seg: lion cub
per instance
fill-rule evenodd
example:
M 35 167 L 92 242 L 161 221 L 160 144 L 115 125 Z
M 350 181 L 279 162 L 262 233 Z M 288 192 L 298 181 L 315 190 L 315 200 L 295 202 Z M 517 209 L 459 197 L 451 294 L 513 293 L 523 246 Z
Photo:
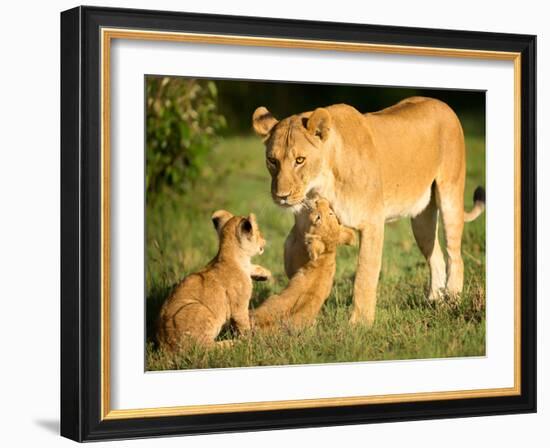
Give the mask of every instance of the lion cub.
M 175 350 L 192 342 L 205 346 L 212 346 L 222 327 L 231 318 L 240 333 L 247 332 L 250 328 L 248 309 L 252 291 L 252 278 L 267 279 L 271 273 L 263 267 L 251 264 L 250 258 L 264 252 L 265 240 L 260 232 L 254 213 L 247 217 L 235 216 L 224 210 L 218 210 L 211 217 L 219 238 L 219 249 L 217 255 L 206 267 L 182 280 L 162 306 L 157 323 L 157 339 L 161 348 L 168 350 Z
M 355 234 L 352 229 L 342 226 L 331 209 L 328 201 L 321 198 L 313 201 L 310 205 L 311 210 L 309 214 L 309 228 L 305 236 L 305 241 L 308 252 L 309 261 L 296 272 L 285 289 L 280 294 L 271 296 L 267 299 L 256 309 L 251 311 L 251 320 L 253 327 L 264 328 L 269 328 L 282 325 L 298 328 L 313 324 L 316 317 L 331 291 L 336 268 L 336 250 L 338 245 L 343 244 L 352 245 L 355 241 Z

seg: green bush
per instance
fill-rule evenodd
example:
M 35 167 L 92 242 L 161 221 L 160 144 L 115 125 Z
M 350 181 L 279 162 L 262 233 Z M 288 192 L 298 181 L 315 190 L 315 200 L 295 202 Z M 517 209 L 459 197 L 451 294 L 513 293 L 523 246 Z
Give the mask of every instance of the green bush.
M 161 191 L 170 190 L 177 192 L 185 191 L 200 174 L 205 155 L 209 152 L 215 143 L 217 134 L 225 125 L 225 119 L 217 110 L 217 88 L 215 82 L 204 80 L 162 77 L 146 77 L 146 189 L 149 201 Z

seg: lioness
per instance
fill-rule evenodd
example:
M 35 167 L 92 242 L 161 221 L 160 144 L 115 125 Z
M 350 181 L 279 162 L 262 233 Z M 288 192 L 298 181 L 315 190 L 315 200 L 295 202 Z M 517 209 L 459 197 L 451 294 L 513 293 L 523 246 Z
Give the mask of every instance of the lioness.
M 281 293 L 269 297 L 256 309 L 251 311 L 251 326 L 264 329 L 285 325 L 294 328 L 298 328 L 313 324 L 322 306 L 328 297 L 331 291 L 336 270 L 336 250 L 338 245 L 343 244 L 352 245 L 356 239 L 354 231 L 341 225 L 326 199 L 319 198 L 307 203 L 309 226 L 304 240 L 308 255 L 308 262 L 298 270 Z
M 250 330 L 250 325 L 248 307 L 252 292 L 252 282 L 251 277 L 266 278 L 270 276 L 269 271 L 263 267 L 251 264 L 250 260 L 252 256 L 263 253 L 265 241 L 259 230 L 254 213 L 247 217 L 235 216 L 224 210 L 218 210 L 211 216 L 219 238 L 219 250 L 214 259 L 202 270 L 183 279 L 163 305 L 157 321 L 157 340 L 160 347 L 168 351 L 172 351 L 194 343 L 206 346 L 212 346 L 222 327 L 229 319 L 233 319 L 239 332 L 244 333 Z
M 354 288 L 353 307 L 350 321 L 372 324 L 375 318 L 376 292 L 381 264 L 385 222 L 403 217 L 411 217 L 414 236 L 430 267 L 430 299 L 437 300 L 445 289 L 450 294 L 459 294 L 463 287 L 463 263 L 461 255 L 461 241 L 464 222 L 474 220 L 484 210 L 484 192 L 479 187 L 474 195 L 474 208 L 469 213 L 464 212 L 465 150 L 463 130 L 456 114 L 443 101 L 413 96 L 379 112 L 362 114 L 351 106 L 340 104 L 294 115 L 279 121 L 264 107 L 257 108 L 252 116 L 253 128 L 265 142 L 267 167 L 272 177 L 271 190 L 273 200 L 282 207 L 291 207 L 295 214 L 295 223 L 285 243 L 285 271 L 290 278 L 308 259 L 303 237 L 307 220 L 301 203 L 312 193 L 327 198 L 342 224 L 359 230 L 361 238 Z M 438 211 L 442 216 L 448 257 L 446 266 L 437 236 Z

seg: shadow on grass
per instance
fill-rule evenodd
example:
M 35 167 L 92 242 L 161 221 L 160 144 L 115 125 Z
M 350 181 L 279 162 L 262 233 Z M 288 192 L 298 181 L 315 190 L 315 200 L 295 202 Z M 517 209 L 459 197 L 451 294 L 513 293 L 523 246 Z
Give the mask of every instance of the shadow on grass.
M 156 321 L 162 305 L 173 289 L 177 285 L 173 285 L 169 287 L 156 286 L 151 289 L 150 293 L 146 299 L 146 337 L 147 341 L 153 343 L 156 347 L 155 329 Z

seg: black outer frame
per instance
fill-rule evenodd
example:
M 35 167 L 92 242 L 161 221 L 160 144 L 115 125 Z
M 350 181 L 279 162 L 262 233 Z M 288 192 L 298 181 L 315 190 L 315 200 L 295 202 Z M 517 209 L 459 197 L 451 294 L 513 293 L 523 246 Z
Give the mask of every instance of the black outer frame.
M 536 412 L 536 104 L 536 36 L 524 35 L 293 20 L 90 7 L 78 7 L 61 13 L 61 435 L 79 441 L 290 428 L 519 413 Z M 521 53 L 521 389 L 520 396 L 429 401 L 423 402 L 360 405 L 317 408 L 115 420 L 100 420 L 100 366 L 101 253 L 100 114 L 101 89 L 100 27 L 304 39 L 517 52 Z

